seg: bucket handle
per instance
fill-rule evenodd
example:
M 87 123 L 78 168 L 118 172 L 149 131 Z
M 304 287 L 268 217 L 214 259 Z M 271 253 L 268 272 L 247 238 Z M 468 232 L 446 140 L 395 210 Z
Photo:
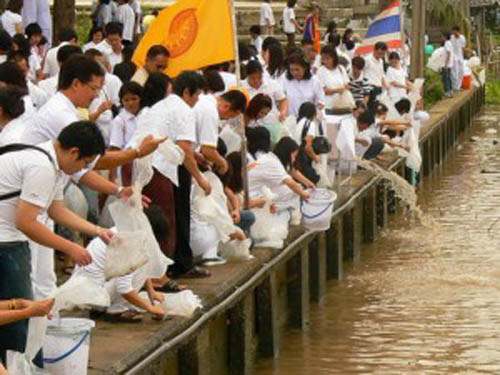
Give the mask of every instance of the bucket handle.
M 85 341 L 90 334 L 90 331 L 86 331 L 83 336 L 77 344 L 71 349 L 67 352 L 58 357 L 54 358 L 45 358 L 44 357 L 43 362 L 49 364 L 53 364 L 61 361 L 65 359 L 74 353 Z
M 333 204 L 333 202 L 329 203 L 326 207 L 317 214 L 313 215 L 306 215 L 303 211 L 303 203 L 301 200 L 301 212 L 304 218 L 305 217 L 307 219 L 314 219 L 320 216 L 328 210 Z

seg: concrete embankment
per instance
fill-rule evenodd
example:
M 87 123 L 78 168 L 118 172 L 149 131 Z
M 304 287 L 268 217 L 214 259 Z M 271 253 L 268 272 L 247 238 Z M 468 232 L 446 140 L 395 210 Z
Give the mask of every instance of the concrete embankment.
M 388 184 L 368 171 L 360 171 L 353 176 L 350 183 L 339 189 L 330 231 L 317 233 L 307 232 L 298 227 L 292 227 L 285 248 L 280 250 L 260 248 L 252 250 L 256 259 L 247 262 L 226 264 L 212 268 L 212 277 L 201 280 L 181 280 L 203 299 L 204 308 L 190 319 L 176 318 L 160 323 L 149 320 L 142 324 L 114 324 L 98 322 L 92 336 L 89 374 L 142 374 L 147 375 L 186 374 L 248 374 L 255 359 L 279 356 L 280 332 L 288 328 L 308 329 L 310 303 L 318 303 L 324 296 L 328 280 L 342 279 L 343 263 L 359 259 L 361 243 L 374 241 L 380 229 L 385 227 L 393 212 L 400 207 Z M 481 108 L 484 102 L 484 88 L 460 92 L 452 99 L 445 100 L 430 109 L 431 119 L 422 131 L 420 140 L 423 159 L 422 173 L 426 175 L 439 165 L 456 143 L 459 134 L 466 131 L 472 125 L 472 118 Z M 394 156 L 384 166 L 407 178 L 404 161 Z

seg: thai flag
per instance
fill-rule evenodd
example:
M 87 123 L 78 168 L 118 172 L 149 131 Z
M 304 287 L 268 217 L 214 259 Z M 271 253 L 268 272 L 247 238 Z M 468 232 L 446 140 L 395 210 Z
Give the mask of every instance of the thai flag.
M 401 32 L 400 0 L 395 0 L 374 19 L 370 25 L 364 40 L 356 50 L 356 54 L 362 55 L 373 52 L 374 46 L 377 42 L 385 42 L 388 46 L 389 49 L 399 49 L 402 47 Z

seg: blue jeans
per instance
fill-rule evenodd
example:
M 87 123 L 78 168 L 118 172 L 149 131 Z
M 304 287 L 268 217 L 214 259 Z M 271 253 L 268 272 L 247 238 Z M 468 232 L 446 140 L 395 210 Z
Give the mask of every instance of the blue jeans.
M 441 76 L 445 93 L 449 93 L 452 92 L 452 87 L 451 72 L 451 68 L 442 68 L 441 71 Z
M 31 253 L 27 242 L 0 242 L 0 300 L 19 299 L 33 299 L 32 285 L 30 276 L 31 270 Z M 0 361 L 6 362 L 6 354 L 7 350 L 11 350 L 20 352 L 24 352 L 26 344 L 28 327 L 28 320 L 24 320 L 1 326 L 0 327 Z M 42 356 L 40 352 L 33 362 L 39 367 L 43 367 Z
M 241 211 L 240 212 L 240 222 L 236 225 L 242 230 L 247 233 L 249 232 L 251 227 L 255 222 L 256 218 L 255 215 L 252 211 L 248 210 L 243 210 Z

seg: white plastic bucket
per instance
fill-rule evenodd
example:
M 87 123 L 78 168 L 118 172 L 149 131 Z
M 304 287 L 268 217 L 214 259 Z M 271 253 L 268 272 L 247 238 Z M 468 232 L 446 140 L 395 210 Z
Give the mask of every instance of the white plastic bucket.
M 43 351 L 45 368 L 49 371 L 51 375 L 87 375 L 90 343 L 90 334 L 95 325 L 94 321 L 88 319 L 74 318 L 62 318 L 57 320 L 48 326 Z
M 316 189 L 312 191 L 308 202 L 303 201 L 301 204 L 302 219 L 302 223 L 305 228 L 314 231 L 324 231 L 329 229 L 331 224 L 331 220 L 334 204 L 337 197 L 334 191 L 326 189 Z

